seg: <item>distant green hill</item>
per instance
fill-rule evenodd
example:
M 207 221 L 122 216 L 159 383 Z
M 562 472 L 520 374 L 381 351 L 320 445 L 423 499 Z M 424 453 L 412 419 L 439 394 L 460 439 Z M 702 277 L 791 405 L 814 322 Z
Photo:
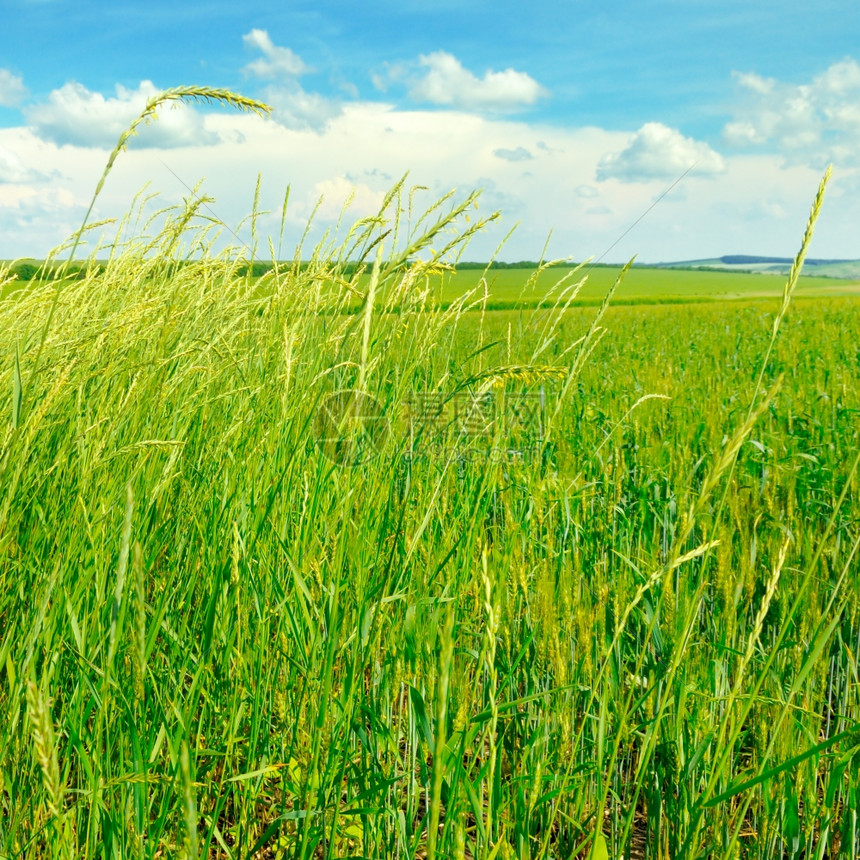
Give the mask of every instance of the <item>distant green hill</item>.
M 655 268 L 690 269 L 702 269 L 773 274 L 787 274 L 794 260 L 788 258 L 747 255 L 725 255 L 717 258 L 649 264 Z M 804 269 L 806 274 L 815 276 L 856 280 L 860 277 L 860 260 L 840 259 L 806 259 Z
M 635 264 L 634 269 L 682 270 L 784 275 L 789 272 L 793 259 L 787 258 L 746 255 L 725 255 L 721 257 L 681 261 Z M 808 277 L 828 278 L 860 281 L 860 259 L 812 259 L 805 260 L 804 275 Z M 455 268 L 462 273 L 490 270 L 497 275 L 509 272 L 516 278 L 515 272 L 522 270 L 535 270 L 541 265 L 537 262 L 524 260 L 513 262 L 494 261 L 490 263 L 471 261 L 459 261 Z M 0 261 L 0 265 L 12 263 L 9 273 L 16 276 L 19 281 L 44 280 L 54 276 L 60 264 L 55 262 L 48 266 L 47 278 L 43 267 L 44 261 L 30 258 L 13 261 Z M 254 277 L 260 277 L 273 269 L 273 262 L 264 260 L 239 263 L 237 273 L 243 275 L 250 274 Z M 66 272 L 67 276 L 83 278 L 88 270 L 105 268 L 107 260 L 91 260 L 71 263 Z M 618 263 L 601 262 L 587 264 L 582 271 L 590 272 L 598 268 L 618 272 Z M 343 262 L 342 273 L 350 276 L 358 268 L 369 269 L 368 263 Z M 560 261 L 550 265 L 549 269 L 570 269 L 572 263 Z M 292 260 L 279 262 L 284 269 L 294 265 Z M 304 261 L 299 267 L 307 265 Z

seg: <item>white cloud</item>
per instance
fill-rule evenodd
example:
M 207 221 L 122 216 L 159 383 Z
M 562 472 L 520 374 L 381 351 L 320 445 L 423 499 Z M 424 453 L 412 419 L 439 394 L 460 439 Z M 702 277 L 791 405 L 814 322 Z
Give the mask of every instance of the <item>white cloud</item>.
M 160 92 L 151 81 L 144 81 L 133 91 L 117 84 L 115 97 L 107 98 L 100 93 L 91 91 L 77 82 L 70 82 L 50 93 L 47 101 L 24 109 L 25 116 L 41 138 L 55 143 L 90 147 L 111 148 L 116 145 L 120 135 L 142 111 L 148 99 Z M 203 117 L 187 105 L 175 104 L 161 107 L 157 122 L 138 128 L 138 134 L 130 142 L 130 146 L 173 147 L 218 143 L 218 137 L 205 129 Z
M 312 71 L 297 54 L 290 49 L 273 43 L 267 31 L 259 29 L 253 29 L 242 37 L 246 46 L 259 50 L 264 58 L 253 61 L 244 67 L 244 72 L 262 78 L 273 79 L 273 83 L 265 89 L 262 95 L 264 100 L 273 107 L 273 119 L 284 127 L 296 130 L 309 129 L 321 132 L 332 119 L 340 115 L 342 109 L 338 100 L 328 98 L 318 93 L 307 92 L 298 81 L 299 77 Z M 349 81 L 340 83 L 344 92 L 357 94 L 357 89 Z
M 75 212 L 80 206 L 80 201 L 76 200 L 74 194 L 67 189 L 57 188 L 56 189 L 26 190 L 8 196 L 4 195 L 0 204 L 0 209 L 7 218 L 11 217 L 18 226 L 30 226 L 53 216 L 60 215 L 66 217 Z
M 465 68 L 457 58 L 443 50 L 419 57 L 419 65 L 429 71 L 410 89 L 410 94 L 414 99 L 440 105 L 477 110 L 503 111 L 516 109 L 531 105 L 548 93 L 528 74 L 509 68 L 501 72 L 487 71 L 481 79 Z
M 0 144 L 0 183 L 19 184 L 38 181 L 48 178 L 43 172 L 33 167 L 26 167 L 15 153 Z
M 762 95 L 769 95 L 773 90 L 777 82 L 775 79 L 768 78 L 764 78 L 754 73 L 746 73 L 734 72 L 733 76 L 740 86 L 752 92 Z
M 339 101 L 327 98 L 318 93 L 306 92 L 297 82 L 285 82 L 266 88 L 262 94 L 262 99 L 273 108 L 272 117 L 275 121 L 286 128 L 294 130 L 312 130 L 318 132 L 323 131 L 331 121 L 342 113 L 342 107 Z
M 493 150 L 493 154 L 499 158 L 511 162 L 515 162 L 529 160 L 535 158 L 529 150 L 522 146 L 519 146 L 513 149 L 507 148 L 500 148 Z
M 678 131 L 655 121 L 644 125 L 633 136 L 622 151 L 605 154 L 597 166 L 596 176 L 598 180 L 616 179 L 623 182 L 644 182 L 677 178 L 694 164 L 691 174 L 702 176 L 713 176 L 724 172 L 726 168 L 723 158 L 705 143 L 685 137 Z
M 338 219 L 348 203 L 346 218 L 352 220 L 379 213 L 385 194 L 384 190 L 375 190 L 366 184 L 350 182 L 345 176 L 336 176 L 316 183 L 305 199 L 306 206 L 314 206 L 321 197 L 322 202 L 316 214 L 324 221 L 333 221 Z
M 0 255 L 10 259 L 30 256 L 42 259 L 50 249 L 58 246 L 72 234 L 80 225 L 86 205 L 75 199 L 74 194 L 65 188 L 24 189 L 0 185 L 0 235 L 4 241 L 0 245 Z M 34 237 L 38 237 L 38 242 L 34 242 Z
M 387 63 L 383 63 L 381 72 L 371 71 L 371 81 L 376 89 L 382 93 L 386 93 L 390 84 L 393 83 L 401 82 L 407 79 L 410 73 L 410 66 L 406 63 Z
M 851 58 L 846 58 L 841 61 L 833 64 L 823 73 L 814 79 L 813 86 L 821 91 L 839 96 L 856 97 L 860 88 L 860 65 Z
M 343 81 L 338 84 L 340 90 L 353 99 L 358 99 L 359 95 L 358 87 L 352 81 Z
M 405 209 L 411 186 L 429 186 L 413 195 L 415 217 L 453 187 L 459 200 L 475 187 L 485 187 L 478 215 L 485 215 L 500 206 L 504 219 L 474 239 L 463 259 L 487 259 L 515 221 L 521 223 L 502 251 L 500 259 L 533 259 L 540 255 L 550 231 L 549 257 L 600 257 L 655 201 L 656 183 L 593 182 L 603 155 L 625 151 L 632 135 L 598 128 L 561 128 L 443 109 L 399 110 L 382 103 L 347 102 L 322 130 L 293 129 L 249 115 L 220 111 L 205 115 L 207 127 L 220 141 L 214 146 L 190 146 L 163 152 L 149 148 L 131 149 L 120 156 L 93 212 L 93 220 L 123 215 L 146 180 L 163 196 L 152 202 L 148 212 L 188 197 L 187 189 L 206 176 L 201 192 L 216 198 L 209 208 L 241 235 L 238 241 L 223 229 L 224 242 L 250 241 L 248 227 L 236 227 L 251 209 L 258 172 L 263 174 L 258 235 L 272 234 L 277 249 L 285 187 L 292 186 L 281 255 L 290 258 L 321 192 L 325 200 L 302 252 L 306 258 L 324 230 L 332 228 L 352 187 L 356 189 L 339 234 L 342 239 L 356 218 L 375 212 L 394 178 L 410 172 L 401 203 Z M 719 182 L 692 173 L 682 181 L 683 199 L 662 200 L 606 257 L 613 262 L 637 254 L 640 261 L 690 259 L 736 252 L 791 256 L 799 243 L 821 172 L 802 165 L 784 167 L 779 159 L 767 154 L 737 154 L 727 159 Z M 16 157 L 17 170 L 57 170 L 48 183 L 0 184 L 0 257 L 39 256 L 77 228 L 105 163 L 102 150 L 57 145 L 38 138 L 33 129 L 0 129 L 0 145 Z M 837 171 L 828 193 L 811 256 L 856 257 L 856 224 L 860 222 L 860 189 L 847 171 Z M 529 149 L 536 158 L 513 167 L 492 152 L 498 146 Z
M 273 43 L 267 31 L 259 29 L 253 29 L 248 33 L 243 35 L 242 39 L 246 46 L 257 49 L 263 54 L 263 58 L 254 61 L 245 66 L 244 71 L 249 74 L 262 78 L 297 77 L 311 70 L 297 54 L 287 47 L 278 46 Z
M 13 107 L 18 105 L 28 94 L 27 88 L 24 86 L 22 78 L 14 75 L 8 70 L 0 68 L 0 107 Z
M 735 80 L 746 97 L 731 121 L 725 125 L 723 132 L 726 143 L 740 147 L 763 147 L 780 152 L 792 163 L 804 163 L 821 167 L 829 160 L 848 167 L 860 165 L 860 151 L 856 145 L 860 134 L 860 66 L 853 58 L 847 58 L 832 65 L 808 83 L 791 84 L 749 73 L 734 73 Z
M 724 137 L 729 144 L 741 146 L 758 144 L 766 142 L 767 136 L 760 131 L 757 124 L 747 121 L 734 121 L 726 124 L 723 130 Z

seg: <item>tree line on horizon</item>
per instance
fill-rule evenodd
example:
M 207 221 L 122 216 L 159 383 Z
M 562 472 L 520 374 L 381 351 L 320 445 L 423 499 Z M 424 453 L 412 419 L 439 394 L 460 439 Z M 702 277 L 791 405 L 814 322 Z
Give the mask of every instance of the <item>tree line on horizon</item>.
M 7 272 L 21 281 L 42 280 L 53 280 L 59 277 L 75 279 L 82 279 L 89 274 L 104 272 L 107 261 L 86 261 L 67 263 L 60 261 L 49 263 L 35 258 L 11 262 Z M 453 265 L 454 270 L 514 270 L 518 269 L 533 270 L 542 266 L 552 268 L 566 268 L 576 266 L 576 262 L 562 261 L 549 263 L 530 260 L 509 261 L 461 261 Z M 262 277 L 272 271 L 276 265 L 288 268 L 296 265 L 294 261 L 254 261 L 241 264 L 237 267 L 237 274 L 241 276 Z M 369 271 L 370 267 L 366 261 L 347 261 L 338 267 L 343 274 L 352 275 L 359 271 Z M 606 263 L 595 263 L 590 267 L 613 267 L 618 264 Z M 303 270 L 311 264 L 307 261 L 301 261 L 298 269 Z M 175 261 L 173 265 L 182 267 L 186 261 Z

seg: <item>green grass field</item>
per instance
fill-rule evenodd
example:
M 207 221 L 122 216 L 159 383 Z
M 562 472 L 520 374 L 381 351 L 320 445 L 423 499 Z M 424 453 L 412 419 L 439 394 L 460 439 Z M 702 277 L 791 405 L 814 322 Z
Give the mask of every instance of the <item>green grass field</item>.
M 627 275 L 613 298 L 613 304 L 641 304 L 703 302 L 761 298 L 781 299 L 786 278 L 774 275 L 633 267 Z M 556 285 L 565 277 L 565 283 L 576 283 L 585 271 L 588 277 L 574 301 L 578 304 L 598 305 L 619 274 L 621 267 L 599 266 L 589 269 L 587 265 L 579 270 L 552 268 L 540 272 L 514 269 L 489 270 L 485 276 L 490 307 L 533 307 L 548 304 L 557 293 Z M 440 302 L 447 303 L 475 289 L 477 296 L 482 296 L 481 271 L 465 270 L 434 278 L 435 295 Z M 798 285 L 796 297 L 833 297 L 860 294 L 860 286 L 857 282 L 818 277 L 802 277 Z
M 440 208 L 395 251 L 380 252 L 380 236 L 397 223 L 388 211 L 355 227 L 342 247 L 320 247 L 308 266 L 279 268 L 262 283 L 242 274 L 238 260 L 211 250 L 211 233 L 194 227 L 194 205 L 174 213 L 156 238 L 123 237 L 105 270 L 76 281 L 33 284 L 0 300 L 0 727 L 0 858 L 556 858 L 852 858 L 860 855 L 860 385 L 860 301 L 849 296 L 795 302 L 793 281 L 776 300 L 505 309 L 438 295 L 433 262 L 404 269 L 404 255 L 467 240 L 466 201 Z M 632 270 L 630 295 L 667 297 L 668 283 Z M 375 263 L 373 276 L 344 277 L 353 249 Z M 514 298 L 522 285 L 507 279 L 497 289 Z
M 434 270 L 425 275 L 430 301 L 440 307 L 447 307 L 463 297 L 470 297 L 470 309 L 481 309 L 486 294 L 486 308 L 492 310 L 552 307 L 564 290 L 586 278 L 572 301 L 572 305 L 598 306 L 621 272 L 622 266 L 600 265 L 593 268 L 586 264 L 581 267 L 529 268 Z M 760 299 L 781 300 L 786 277 L 777 275 L 640 267 L 636 266 L 629 271 L 613 297 L 613 305 L 637 305 L 697 303 Z M 827 277 L 809 277 L 801 276 L 795 292 L 795 299 L 853 296 L 860 296 L 860 282 Z M 48 282 L 36 280 L 6 284 L 2 295 L 7 296 L 16 290 L 38 288 Z M 355 279 L 356 295 L 350 306 L 355 311 L 360 305 L 359 295 L 366 289 L 370 276 L 369 271 Z M 261 296 L 269 293 L 271 276 L 257 279 Z M 291 264 L 282 262 L 279 266 L 288 270 Z

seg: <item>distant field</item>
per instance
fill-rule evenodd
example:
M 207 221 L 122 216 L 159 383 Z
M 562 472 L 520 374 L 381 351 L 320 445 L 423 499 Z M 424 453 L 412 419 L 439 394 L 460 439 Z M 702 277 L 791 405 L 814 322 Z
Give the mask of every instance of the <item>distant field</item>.
M 745 273 L 655 269 L 634 267 L 628 273 L 614 297 L 613 304 L 636 304 L 694 302 L 780 297 L 786 280 L 786 276 Z M 571 270 L 551 269 L 538 274 L 526 270 L 510 269 L 489 271 L 486 278 L 490 304 L 494 307 L 536 306 L 558 295 L 557 284 L 567 276 L 565 283 L 576 283 L 587 273 L 587 280 L 577 295 L 576 304 L 595 304 L 600 302 L 621 271 L 620 267 L 596 267 L 575 273 Z M 860 283 L 821 277 L 803 277 L 795 294 L 799 297 L 834 297 L 860 294 Z M 483 291 L 480 285 L 481 271 L 467 270 L 439 276 L 437 289 L 439 298 L 446 303 L 477 287 L 479 296 Z
M 729 255 L 715 258 L 654 264 L 656 268 L 666 269 L 721 270 L 731 272 L 743 272 L 760 274 L 787 275 L 790 270 L 792 260 L 788 258 L 760 257 L 741 255 Z M 811 258 L 805 261 L 805 270 L 808 275 L 856 281 L 860 279 L 860 260 L 819 259 Z
M 503 309 L 552 307 L 563 291 L 586 278 L 571 304 L 580 306 L 599 305 L 620 274 L 621 266 L 599 266 L 591 269 L 553 268 L 539 272 L 535 269 L 462 270 L 429 275 L 417 288 L 428 287 L 435 304 L 445 306 L 471 293 L 474 298 L 468 305 L 479 308 L 486 289 L 488 309 Z M 785 275 L 666 269 L 633 267 L 626 275 L 612 300 L 613 305 L 636 305 L 694 303 L 781 298 L 786 279 Z M 795 298 L 834 298 L 860 295 L 860 282 L 823 277 L 801 277 Z M 357 278 L 356 288 L 360 293 L 365 289 L 369 275 Z
M 484 295 L 483 277 L 486 281 L 489 309 L 533 308 L 553 305 L 564 288 L 586 278 L 573 303 L 577 305 L 598 305 L 621 272 L 621 266 L 598 266 L 590 269 L 554 268 L 539 272 L 535 269 L 492 269 L 485 273 L 478 269 L 467 269 L 430 275 L 417 287 L 428 286 L 437 304 L 447 305 L 473 291 L 476 301 Z M 746 299 L 780 298 L 786 279 L 786 275 L 632 267 L 613 297 L 613 305 L 706 302 Z M 795 294 L 796 298 L 860 296 L 860 281 L 809 276 L 801 278 Z M 17 289 L 31 290 L 43 285 L 44 281 L 33 280 L 28 282 L 14 282 L 0 289 L 0 299 Z M 269 292 L 272 281 L 270 275 L 259 279 L 261 294 Z M 353 281 L 359 293 L 365 289 L 369 275 L 363 275 Z

